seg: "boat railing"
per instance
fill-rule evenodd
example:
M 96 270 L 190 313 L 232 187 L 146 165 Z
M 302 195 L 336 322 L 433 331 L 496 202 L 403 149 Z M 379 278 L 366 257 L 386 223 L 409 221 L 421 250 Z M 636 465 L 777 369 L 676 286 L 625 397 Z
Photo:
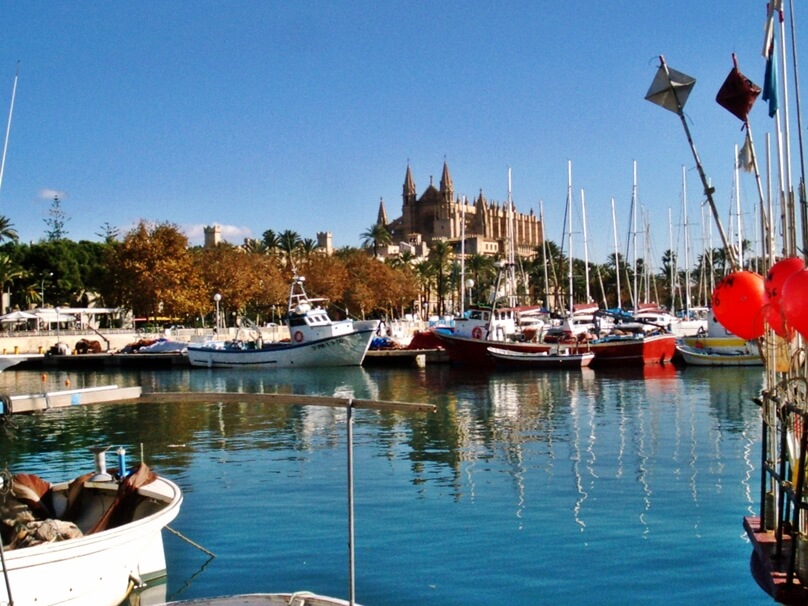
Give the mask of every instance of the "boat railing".
M 794 403 L 798 398 L 784 398 L 783 394 L 764 391 L 756 402 L 762 407 L 760 502 L 759 533 L 774 533 L 775 545 L 771 558 L 778 568 L 785 571 L 787 588 L 796 583 L 804 586 L 808 580 L 808 486 L 805 461 L 808 457 L 808 410 Z

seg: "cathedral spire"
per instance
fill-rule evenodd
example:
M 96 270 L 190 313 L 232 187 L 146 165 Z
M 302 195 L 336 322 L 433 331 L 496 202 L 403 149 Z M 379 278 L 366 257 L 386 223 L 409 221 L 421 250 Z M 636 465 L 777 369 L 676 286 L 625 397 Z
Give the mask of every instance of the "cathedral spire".
M 384 204 L 383 198 L 380 198 L 379 208 L 378 212 L 377 221 L 377 225 L 381 225 L 386 227 L 389 223 L 388 217 L 386 211 Z
M 443 170 L 440 183 L 440 190 L 442 194 L 443 192 L 445 198 L 452 200 L 454 191 L 452 180 L 449 171 L 447 162 L 444 159 Z
M 413 198 L 416 194 L 416 189 L 415 184 L 413 179 L 410 165 L 408 162 L 403 189 L 403 194 L 405 198 L 412 196 Z

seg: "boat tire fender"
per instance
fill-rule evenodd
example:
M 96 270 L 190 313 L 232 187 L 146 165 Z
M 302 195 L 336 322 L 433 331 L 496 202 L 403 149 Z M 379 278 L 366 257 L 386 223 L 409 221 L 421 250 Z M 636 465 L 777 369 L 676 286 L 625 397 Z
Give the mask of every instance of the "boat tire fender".
M 293 336 L 295 343 L 299 343 L 303 341 L 303 333 L 300 331 L 296 331 Z
M 13 413 L 12 402 L 10 395 L 6 394 L 0 394 L 0 420 L 5 421 L 7 417 Z

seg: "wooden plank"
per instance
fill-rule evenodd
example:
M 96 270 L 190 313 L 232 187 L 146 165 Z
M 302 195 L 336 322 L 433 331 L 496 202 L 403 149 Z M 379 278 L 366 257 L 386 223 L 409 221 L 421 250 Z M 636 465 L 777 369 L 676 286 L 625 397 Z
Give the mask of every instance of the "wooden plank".
M 34 394 L 4 396 L 10 400 L 11 414 L 36 412 L 56 408 L 114 402 L 119 402 L 138 399 L 141 395 L 142 391 L 141 387 L 119 387 L 115 385 Z
M 335 407 L 345 407 L 350 404 L 355 408 L 386 410 L 395 410 L 415 412 L 436 412 L 436 406 L 431 404 L 388 401 L 356 399 L 344 397 L 267 393 L 207 392 L 148 392 L 141 395 L 141 401 L 148 403 L 244 403 L 290 405 L 311 405 Z

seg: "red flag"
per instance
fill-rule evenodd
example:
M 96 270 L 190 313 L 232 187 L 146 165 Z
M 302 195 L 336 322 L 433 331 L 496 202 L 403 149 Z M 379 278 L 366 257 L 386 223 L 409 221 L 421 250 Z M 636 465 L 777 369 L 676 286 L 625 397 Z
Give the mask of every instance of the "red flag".
M 757 97 L 761 92 L 761 88 L 752 82 L 739 71 L 735 55 L 733 55 L 733 60 L 735 64 L 719 90 L 716 99 L 717 103 L 729 111 L 741 120 L 746 122 L 750 111 Z

